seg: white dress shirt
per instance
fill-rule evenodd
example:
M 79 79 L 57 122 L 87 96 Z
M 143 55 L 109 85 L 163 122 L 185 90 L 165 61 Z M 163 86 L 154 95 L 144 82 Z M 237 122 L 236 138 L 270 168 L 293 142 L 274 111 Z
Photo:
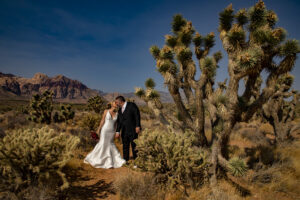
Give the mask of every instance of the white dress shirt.
M 122 107 L 122 111 L 121 109 L 122 113 L 125 111 L 127 104 L 126 100 Z
M 126 100 L 121 109 L 122 114 L 125 110 L 127 105 L 127 101 Z M 119 132 L 116 133 L 119 134 Z

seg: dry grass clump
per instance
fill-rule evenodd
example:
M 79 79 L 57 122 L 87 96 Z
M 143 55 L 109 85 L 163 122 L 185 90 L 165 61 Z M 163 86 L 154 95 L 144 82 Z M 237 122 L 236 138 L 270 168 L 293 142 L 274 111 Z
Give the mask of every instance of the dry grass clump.
M 91 131 L 91 130 L 95 131 L 98 128 L 101 118 L 100 114 L 88 113 L 87 114 L 83 114 L 81 118 L 78 122 L 79 126 L 83 128 Z
M 27 120 L 27 115 L 25 114 L 19 113 L 12 111 L 1 115 L 0 118 L 0 127 L 1 127 L 5 130 L 9 130 L 13 129 L 22 128 L 30 124 L 30 122 L 31 121 Z
M 3 191 L 5 192 L 0 192 L 0 199 L 3 200 L 18 200 L 18 198 L 13 192 L 7 191 Z
M 55 200 L 56 198 L 56 193 L 52 190 L 54 189 L 46 185 L 38 187 L 36 186 L 32 186 L 28 188 L 24 191 L 23 192 L 23 199 L 28 200 Z
M 271 182 L 270 187 L 269 185 L 268 189 L 274 191 L 282 192 L 291 197 L 295 198 L 300 196 L 299 183 L 300 185 L 300 141 L 295 141 L 294 143 L 283 146 L 277 148 L 277 153 L 279 154 L 279 158 L 278 171 L 275 175 L 279 177 L 278 178 Z
M 249 183 L 254 189 L 255 196 L 259 196 L 259 199 L 271 199 L 269 200 L 278 199 L 297 199 L 300 195 L 299 187 L 300 179 L 300 141 L 294 141 L 294 142 L 287 144 L 279 146 L 274 150 L 275 157 L 274 162 L 270 167 L 262 166 L 262 168 L 255 171 L 249 176 Z
M 5 132 L 1 127 L 0 130 L 0 139 L 4 137 L 5 137 L 6 133 Z
M 165 198 L 163 197 L 161 192 L 159 192 L 159 187 L 155 184 L 154 179 L 152 175 L 148 174 L 134 173 L 132 172 L 124 176 L 118 177 L 114 183 L 114 187 L 116 188 L 119 194 L 119 198 L 121 199 L 132 200 L 151 200 L 161 199 Z
M 249 199 L 249 200 L 253 197 L 246 196 L 242 196 L 238 189 L 237 189 L 235 185 L 231 184 L 229 184 L 229 182 L 222 180 L 220 180 L 220 181 L 217 188 L 214 188 L 214 193 L 213 195 L 212 189 L 208 184 L 203 186 L 199 190 L 195 190 L 190 192 L 189 200 L 240 200 Z
M 90 132 L 87 128 L 77 127 L 79 126 L 75 126 L 73 127 L 68 127 L 66 130 L 66 132 L 72 134 L 70 135 L 76 136 L 80 138 L 80 143 L 78 144 L 78 148 L 82 150 L 83 152 L 87 152 L 94 148 L 94 147 L 97 143 L 97 141 L 91 138 Z

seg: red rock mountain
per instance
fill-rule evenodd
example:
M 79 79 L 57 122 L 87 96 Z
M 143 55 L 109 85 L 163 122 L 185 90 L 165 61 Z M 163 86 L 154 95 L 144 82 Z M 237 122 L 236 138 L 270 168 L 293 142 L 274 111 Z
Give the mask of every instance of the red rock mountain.
M 93 96 L 99 95 L 102 93 L 99 91 L 90 89 L 85 85 L 79 81 L 71 79 L 62 75 L 58 75 L 53 77 L 49 77 L 46 75 L 41 73 L 37 73 L 31 78 L 26 78 L 20 77 L 10 74 L 5 74 L 0 72 L 0 98 L 13 98 L 26 99 L 31 98 L 32 94 L 41 93 L 47 90 L 53 91 L 55 101 L 65 102 L 82 103 L 86 103 L 87 99 Z
M 33 94 L 40 93 L 50 89 L 54 94 L 54 101 L 62 102 L 79 103 L 86 103 L 89 98 L 98 95 L 103 96 L 106 100 L 110 101 L 114 100 L 117 95 L 122 95 L 126 98 L 129 98 L 133 100 L 138 104 L 145 104 L 142 100 L 135 96 L 134 93 L 105 93 L 101 91 L 89 88 L 85 85 L 79 81 L 71 79 L 62 75 L 58 75 L 53 77 L 49 77 L 42 73 L 37 73 L 31 78 L 27 78 L 16 76 L 12 74 L 6 74 L 0 72 L 0 99 L 30 99 Z M 166 92 L 160 92 L 162 102 L 172 102 L 171 96 Z

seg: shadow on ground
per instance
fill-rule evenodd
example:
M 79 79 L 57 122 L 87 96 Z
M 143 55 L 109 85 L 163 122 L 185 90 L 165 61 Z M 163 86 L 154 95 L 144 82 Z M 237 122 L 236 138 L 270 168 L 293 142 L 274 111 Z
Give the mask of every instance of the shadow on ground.
M 94 184 L 85 186 L 73 186 L 68 189 L 63 193 L 65 194 L 60 195 L 59 199 L 71 199 L 78 200 L 80 199 L 89 200 L 104 199 L 108 197 L 112 194 L 115 195 L 116 193 L 113 188 L 112 185 L 112 183 L 107 183 L 103 180 L 100 180 Z
M 71 172 L 69 171 L 67 179 L 70 184 L 70 187 L 62 192 L 58 195 L 58 199 L 63 200 L 67 199 L 74 200 L 88 200 L 105 199 L 109 197 L 111 195 L 115 195 L 116 191 L 114 190 L 112 182 L 108 182 L 102 179 L 95 179 L 95 177 L 91 177 L 86 175 L 82 175 L 75 171 Z

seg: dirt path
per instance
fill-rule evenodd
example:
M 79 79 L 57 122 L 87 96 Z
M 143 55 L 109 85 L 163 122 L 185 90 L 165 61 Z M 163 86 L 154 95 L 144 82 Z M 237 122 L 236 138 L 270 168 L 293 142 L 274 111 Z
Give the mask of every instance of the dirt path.
M 129 172 L 131 170 L 125 167 L 114 169 L 97 169 L 90 166 L 86 164 L 82 164 L 82 168 L 74 174 L 69 177 L 68 178 L 71 185 L 69 189 L 68 188 L 65 195 L 67 199 L 74 200 L 78 199 L 83 200 L 95 200 L 102 199 L 113 200 L 117 200 L 117 194 L 113 186 L 113 183 L 117 176 L 121 176 Z
M 125 167 L 114 169 L 109 169 L 93 168 L 91 165 L 83 163 L 83 158 L 81 159 L 78 158 L 73 160 L 76 166 L 73 171 L 67 173 L 70 175 L 67 178 L 70 184 L 70 188 L 66 190 L 64 195 L 64 199 L 75 200 L 96 200 L 100 199 L 113 200 L 117 200 L 118 198 L 117 192 L 115 190 L 113 184 L 117 177 L 123 176 L 131 171 L 129 168 Z M 116 145 L 122 155 L 122 150 L 120 142 L 116 142 Z M 81 156 L 85 157 L 88 152 L 86 152 Z

